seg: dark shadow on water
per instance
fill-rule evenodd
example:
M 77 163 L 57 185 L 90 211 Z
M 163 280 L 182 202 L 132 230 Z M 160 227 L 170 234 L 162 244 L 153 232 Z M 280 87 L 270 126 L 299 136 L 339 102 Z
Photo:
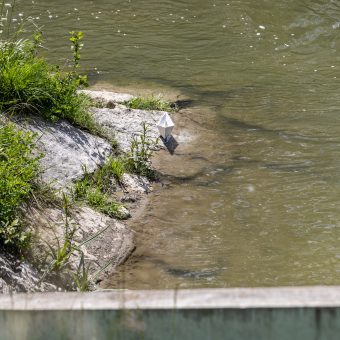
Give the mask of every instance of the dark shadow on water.
M 200 279 L 213 278 L 217 276 L 219 272 L 219 270 L 215 268 L 209 269 L 205 269 L 197 270 L 184 267 L 183 268 L 175 266 L 173 266 L 169 263 L 161 259 L 155 258 L 151 256 L 144 255 L 135 256 L 135 261 L 139 262 L 141 261 L 146 262 L 150 262 L 157 266 L 168 274 L 174 277 L 181 278 Z
M 175 138 L 171 135 L 172 136 L 168 136 L 165 140 L 161 135 L 160 139 L 164 142 L 163 143 L 171 155 L 173 155 L 175 151 L 179 144 L 178 143 Z
M 180 99 L 170 104 L 170 106 L 171 108 L 180 110 L 183 109 L 195 106 L 195 101 L 191 99 L 186 99 L 180 100 Z

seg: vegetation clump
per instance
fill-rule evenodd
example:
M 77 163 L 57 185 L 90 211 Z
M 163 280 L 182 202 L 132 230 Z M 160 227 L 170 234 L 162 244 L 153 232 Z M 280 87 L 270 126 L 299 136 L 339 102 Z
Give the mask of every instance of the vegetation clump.
M 76 182 L 74 189 L 74 198 L 77 200 L 85 200 L 89 205 L 103 213 L 104 213 L 112 217 L 123 218 L 125 217 L 121 212 L 121 205 L 116 202 L 112 197 L 112 195 L 116 188 L 116 180 L 119 184 L 122 181 L 125 170 L 124 160 L 122 159 L 110 157 L 105 164 L 94 173 L 90 174 L 85 170 L 85 174 L 82 180 Z
M 35 180 L 38 174 L 39 165 L 38 167 L 39 156 L 34 156 L 33 151 L 35 146 L 34 142 L 35 138 L 34 134 L 18 130 L 13 124 L 0 119 L 0 215 L 0 246 L 5 245 L 10 247 L 19 248 L 23 246 L 27 240 L 27 234 L 24 229 L 21 220 L 21 211 L 22 203 L 29 197 L 33 190 Z
M 35 40 L 0 41 L 0 111 L 10 113 L 30 113 L 37 114 L 48 120 L 56 121 L 59 119 L 65 119 L 78 126 L 91 130 L 95 129 L 96 125 L 88 109 L 91 101 L 84 95 L 77 92 L 78 87 L 85 83 L 85 78 L 78 76 L 74 70 L 70 72 L 62 72 L 58 66 L 51 65 L 44 59 L 38 56 L 37 52 L 39 36 L 35 35 Z
M 162 99 L 155 97 L 152 96 L 147 98 L 139 97 L 134 98 L 126 102 L 125 103 L 126 106 L 132 109 L 148 110 L 167 111 L 172 111 L 173 109 L 171 103 L 167 101 L 163 101 Z

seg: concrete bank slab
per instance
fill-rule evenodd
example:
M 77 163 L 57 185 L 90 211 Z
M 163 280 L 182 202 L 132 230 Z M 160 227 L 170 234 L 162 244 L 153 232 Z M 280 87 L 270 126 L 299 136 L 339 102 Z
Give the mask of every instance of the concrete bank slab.
M 44 293 L 0 295 L 0 310 L 118 310 L 122 309 L 127 310 L 140 309 L 144 310 L 161 309 L 220 309 L 237 308 L 241 309 L 258 308 L 283 308 L 340 307 L 340 286 L 315 286 L 311 287 L 291 287 L 269 288 L 245 288 L 178 290 L 144 290 L 139 291 L 127 290 L 100 291 L 89 293 Z
M 0 339 L 152 339 L 193 339 L 197 340 L 216 339 L 279 340 L 340 339 L 340 287 L 299 287 L 293 288 L 234 289 L 213 289 L 166 291 L 116 291 L 79 294 L 65 293 L 0 296 Z

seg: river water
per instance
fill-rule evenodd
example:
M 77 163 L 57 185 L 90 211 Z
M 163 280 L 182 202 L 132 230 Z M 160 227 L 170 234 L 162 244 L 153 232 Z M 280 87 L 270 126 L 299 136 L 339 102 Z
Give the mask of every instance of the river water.
M 340 284 L 340 55 L 338 51 L 340 40 L 340 1 L 332 0 L 229 0 L 176 0 L 118 0 L 57 0 L 51 4 L 50 0 L 22 1 L 17 4 L 17 13 L 23 17 L 32 16 L 44 29 L 48 58 L 63 63 L 70 54 L 67 38 L 69 30 L 82 30 L 86 34 L 81 63 L 92 84 L 103 83 L 119 88 L 147 88 L 154 93 L 169 93 L 190 99 L 189 106 L 175 117 L 178 126 L 196 138 L 182 138 L 174 156 L 162 153 L 157 164 L 167 176 L 161 185 L 156 186 L 143 214 L 131 222 L 137 234 L 137 251 L 123 268 L 106 286 L 134 288 L 174 288 Z

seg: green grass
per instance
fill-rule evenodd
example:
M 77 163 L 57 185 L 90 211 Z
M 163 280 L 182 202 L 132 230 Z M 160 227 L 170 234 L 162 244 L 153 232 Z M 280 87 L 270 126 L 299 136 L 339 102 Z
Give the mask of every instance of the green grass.
M 119 211 L 120 205 L 111 199 L 107 194 L 103 193 L 100 189 L 96 188 L 89 188 L 86 193 L 86 194 L 85 198 L 89 205 L 95 208 L 101 212 L 109 216 L 114 217 L 120 218 L 120 214 Z
M 118 183 L 122 183 L 124 172 L 125 174 L 125 164 L 124 160 L 120 159 L 116 159 L 112 158 L 107 164 L 109 171 Z
M 82 127 L 88 130 L 99 130 L 97 126 L 88 110 L 91 101 L 85 95 L 76 93 L 81 81 L 75 72 L 62 72 L 59 67 L 51 65 L 44 59 L 37 55 L 33 42 L 29 40 L 19 40 L 14 42 L 0 42 L 0 110 L 11 113 L 33 113 L 41 116 L 49 120 L 55 121 L 59 119 L 65 119 L 77 126 Z
M 79 76 L 75 67 L 69 72 L 63 72 L 60 67 L 49 64 L 46 60 L 38 55 L 38 44 L 34 40 L 21 39 L 13 41 L 0 41 L 0 110 L 10 114 L 17 114 L 28 113 L 35 114 L 52 121 L 56 121 L 60 119 L 64 119 L 76 126 L 80 127 L 98 135 L 103 135 L 102 130 L 99 125 L 95 122 L 89 109 L 92 103 L 90 99 L 85 95 L 77 92 L 78 88 L 86 83 L 86 77 Z
M 31 133 L 20 131 L 13 124 L 6 122 L 0 118 L 0 245 L 19 248 L 24 245 L 27 240 L 27 235 L 24 230 L 21 220 L 21 208 L 24 201 L 27 200 L 33 189 L 34 182 L 38 174 L 38 165 L 39 157 L 31 155 L 35 146 L 34 142 L 35 136 Z
M 143 98 L 145 97 L 137 97 L 125 102 L 125 105 L 133 109 L 149 110 L 166 111 L 172 111 L 173 109 L 170 102 L 164 101 L 159 98 L 153 97 Z
M 121 183 L 123 176 L 125 172 L 125 161 L 123 158 L 119 158 L 109 157 L 104 165 L 95 172 L 92 176 L 92 183 L 103 191 L 106 192 L 111 192 L 115 191 L 116 187 L 116 182 Z
M 120 211 L 121 205 L 114 201 L 112 196 L 116 189 L 116 181 L 121 183 L 125 170 L 124 159 L 110 157 L 104 165 L 92 174 L 87 173 L 86 168 L 84 178 L 81 180 L 76 182 L 74 188 L 74 200 L 83 200 L 89 204 L 92 207 L 99 211 L 112 217 L 123 218 Z

